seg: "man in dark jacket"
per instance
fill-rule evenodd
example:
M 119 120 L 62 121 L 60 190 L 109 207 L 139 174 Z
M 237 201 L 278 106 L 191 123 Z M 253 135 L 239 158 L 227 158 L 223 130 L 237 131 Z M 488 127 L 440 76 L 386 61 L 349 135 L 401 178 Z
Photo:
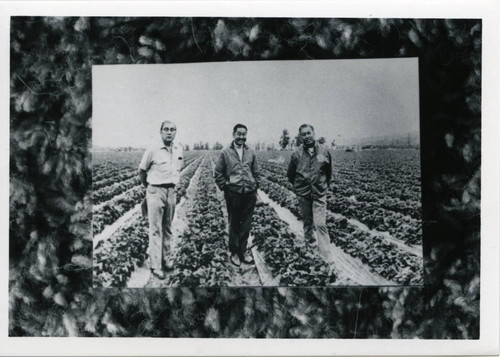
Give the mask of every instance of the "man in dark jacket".
M 241 262 L 251 264 L 253 260 L 250 254 L 246 252 L 251 223 L 257 197 L 257 192 L 259 176 L 259 168 L 255 152 L 245 144 L 247 132 L 247 127 L 242 124 L 236 124 L 233 129 L 233 140 L 230 146 L 222 150 L 215 167 L 214 176 L 217 185 L 224 193 L 227 207 L 229 223 L 229 250 L 231 254 L 231 261 L 234 265 L 239 266 Z
M 314 130 L 313 126 L 309 124 L 304 124 L 299 127 L 299 134 L 303 143 L 297 147 L 292 155 L 287 172 L 289 181 L 293 184 L 293 187 L 298 199 L 303 221 L 304 233 L 305 240 L 310 243 L 314 243 L 314 236 L 313 229 L 316 228 L 317 234 L 317 240 L 318 248 L 329 242 L 329 236 L 326 224 L 326 197 L 332 174 L 332 157 L 327 147 L 316 142 Z

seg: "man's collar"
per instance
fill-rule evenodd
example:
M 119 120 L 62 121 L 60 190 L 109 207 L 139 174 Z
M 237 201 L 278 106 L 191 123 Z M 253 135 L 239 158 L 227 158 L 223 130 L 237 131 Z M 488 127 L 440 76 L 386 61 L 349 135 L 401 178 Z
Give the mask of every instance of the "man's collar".
M 314 151 L 317 152 L 319 148 L 319 145 L 317 141 L 315 139 L 314 145 L 311 147 L 314 148 Z M 308 151 L 309 147 L 308 147 L 304 144 L 302 144 L 303 149 L 304 151 Z
M 162 149 L 164 148 L 168 150 L 170 149 L 168 148 L 172 149 L 176 149 L 178 148 L 176 144 L 172 142 L 171 146 L 169 147 L 168 147 L 164 144 L 159 148 Z
M 231 147 L 235 149 L 237 149 L 236 145 L 235 144 L 234 139 L 231 143 Z M 245 143 L 240 147 L 243 148 L 247 149 L 249 148 Z

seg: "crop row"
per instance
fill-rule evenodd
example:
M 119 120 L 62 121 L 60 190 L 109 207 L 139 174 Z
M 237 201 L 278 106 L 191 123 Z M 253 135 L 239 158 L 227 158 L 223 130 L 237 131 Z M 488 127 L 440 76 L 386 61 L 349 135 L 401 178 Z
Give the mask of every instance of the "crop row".
M 142 266 L 145 260 L 148 243 L 147 219 L 139 218 L 127 226 L 120 229 L 107 240 L 100 241 L 94 250 L 93 259 L 93 283 L 94 287 L 124 287 L 136 266 Z
M 408 253 L 404 252 L 394 245 L 378 235 L 369 235 L 349 225 L 346 218 L 339 219 L 331 215 L 327 217 L 327 226 L 329 233 L 331 242 L 342 249 L 351 256 L 359 258 L 364 264 L 368 265 L 371 269 L 385 278 L 403 285 L 417 285 L 422 284 L 422 275 L 423 263 L 422 258 Z
M 293 190 L 293 185 L 289 181 L 284 167 L 277 165 L 265 163 L 261 164 L 262 169 L 262 173 L 265 177 L 274 182 L 281 185 L 289 190 Z
M 136 169 L 132 174 L 130 178 L 123 177 L 123 180 L 119 180 L 115 181 L 112 185 L 108 185 L 97 190 L 96 191 L 94 186 L 94 191 L 92 195 L 93 199 L 93 205 L 97 205 L 101 203 L 105 202 L 118 195 L 123 193 L 128 190 L 136 186 L 140 185 L 140 181 Z M 189 161 L 189 163 L 184 165 L 182 169 L 191 168 L 190 164 L 194 161 L 194 159 Z M 201 157 L 197 157 L 198 160 L 201 160 Z M 181 196 L 185 193 L 181 192 Z
M 376 181 L 386 180 L 400 186 L 404 185 L 415 186 L 420 186 L 420 160 L 419 151 L 413 150 L 375 150 L 355 153 L 345 153 L 337 151 L 333 151 L 334 159 L 334 165 L 342 176 L 347 179 L 351 178 L 358 181 L 370 183 Z
M 145 263 L 148 241 L 148 230 L 147 219 L 139 217 L 119 229 L 112 236 L 105 240 L 100 241 L 94 249 L 94 262 L 93 266 L 94 274 L 94 286 L 99 287 L 124 287 L 135 267 L 143 265 Z M 199 164 L 197 165 L 190 165 L 181 179 L 180 186 L 189 185 L 189 179 L 195 172 Z M 185 193 L 185 187 L 181 192 Z
M 141 185 L 139 185 L 106 202 L 104 205 L 93 211 L 92 224 L 93 232 L 94 236 L 102 232 L 105 227 L 114 223 L 115 221 L 141 201 L 145 196 L 145 190 Z M 185 194 L 186 190 L 189 185 L 190 180 L 201 162 L 201 158 L 191 165 L 187 166 L 187 170 L 183 170 L 178 184 L 176 186 L 177 200 L 179 201 Z
M 421 275 L 422 263 L 421 259 L 403 251 L 393 244 L 385 240 L 384 236 L 371 234 L 349 224 L 346 218 L 337 218 L 329 214 L 327 225 L 331 241 L 351 256 L 358 257 L 374 271 L 386 278 L 402 284 L 413 283 L 421 279 Z M 278 184 L 263 178 L 261 181 L 261 189 L 268 194 L 271 199 L 292 212 L 296 217 L 300 219 L 300 212 L 296 197 Z
M 421 197 L 421 189 L 420 184 L 406 183 L 404 184 L 385 179 L 375 180 L 365 178 L 359 173 L 357 178 L 351 179 L 347 179 L 341 176 L 336 176 L 333 181 L 336 186 L 343 188 L 355 187 L 362 192 L 377 197 L 388 197 L 396 200 L 413 202 L 418 203 Z
M 388 279 L 403 285 L 413 285 L 422 283 L 422 258 L 404 251 L 388 241 L 381 235 L 366 234 L 366 233 L 349 225 L 346 218 L 337 218 L 333 216 L 329 216 L 327 220 L 327 226 L 330 236 L 331 241 L 353 257 L 358 257 L 374 271 Z
M 299 219 L 301 219 L 301 213 L 299 208 L 299 204 L 295 194 L 291 191 L 285 188 L 280 184 L 273 181 L 268 177 L 263 176 L 260 181 L 260 189 L 266 193 L 270 198 L 281 206 L 286 208 L 290 211 Z
M 112 161 L 108 162 L 104 162 L 97 166 L 93 166 L 93 174 L 92 176 L 94 184 L 103 181 L 105 182 L 111 178 L 115 177 L 116 175 L 120 175 L 124 173 L 129 173 L 135 171 L 137 174 L 137 167 L 139 163 L 131 160 L 130 162 L 124 163 L 116 163 Z
M 99 189 L 94 189 L 92 193 L 92 201 L 93 205 L 97 205 L 107 201 L 116 196 L 130 189 L 131 188 L 140 184 L 140 181 L 136 171 L 130 178 L 122 180 L 117 181 L 111 185 L 103 187 Z
M 422 230 L 421 221 L 404 215 L 400 213 L 385 210 L 377 203 L 364 202 L 360 203 L 351 201 L 343 197 L 339 197 L 333 195 L 327 199 L 327 206 L 330 211 L 342 214 L 347 217 L 354 218 L 368 226 L 371 229 L 389 233 L 394 237 L 410 245 L 421 244 L 422 240 Z
M 93 211 L 92 220 L 92 227 L 94 236 L 103 231 L 105 227 L 112 224 L 141 201 L 145 196 L 145 189 L 141 186 L 136 186 L 126 192 L 126 195 L 123 194 L 108 201 L 104 205 L 99 207 L 99 209 Z
M 337 171 L 339 177 L 348 182 L 353 181 L 361 185 L 371 187 L 375 184 L 381 183 L 383 186 L 387 183 L 395 187 L 402 187 L 407 186 L 406 188 L 418 187 L 420 183 L 418 178 L 403 172 L 396 172 L 387 168 L 377 169 L 371 165 L 365 165 L 364 167 L 360 165 L 354 168 L 348 169 L 344 169 Z
M 133 152 L 95 152 L 92 157 L 93 169 L 93 173 L 92 175 L 94 183 L 107 179 L 128 171 L 133 170 L 137 173 L 137 169 L 141 158 L 143 154 L 143 151 L 135 151 Z
M 122 183 L 129 180 L 134 178 L 138 178 L 138 172 L 137 168 L 129 168 L 122 170 L 114 170 L 110 171 L 110 175 L 98 180 L 94 178 L 92 186 L 94 192 L 118 183 Z
M 329 265 L 317 254 L 310 249 L 303 240 L 299 240 L 289 229 L 287 224 L 280 219 L 277 214 L 268 204 L 264 203 L 259 200 L 256 205 L 253 220 L 254 222 L 252 226 L 253 243 L 263 255 L 266 263 L 270 268 L 275 278 L 279 278 L 279 286 L 328 286 L 334 284 L 337 279 L 337 275 Z
M 403 200 L 393 197 L 389 197 L 379 193 L 369 192 L 358 187 L 355 182 L 344 182 L 342 186 L 334 182 L 331 188 L 331 192 L 337 196 L 343 197 L 347 197 L 355 202 L 363 203 L 367 202 L 377 204 L 382 208 L 391 211 L 397 212 L 415 219 L 421 219 L 421 205 L 419 201 L 407 199 L 408 200 Z
M 201 156 L 193 156 L 189 163 L 184 165 L 182 169 L 180 178 L 179 182 L 176 186 L 177 204 L 181 198 L 185 196 L 187 188 L 189 187 L 190 181 L 196 171 L 202 162 L 204 158 Z
M 112 161 L 106 161 L 101 164 L 101 168 L 98 175 L 94 169 L 93 182 L 93 188 L 94 192 L 111 185 L 122 183 L 138 176 L 139 157 L 135 157 L 131 154 L 129 161 L 124 162 L 122 161 L 116 163 Z M 185 158 L 182 168 L 186 167 L 195 160 L 202 157 L 198 155 L 190 154 Z
M 369 186 L 365 185 L 363 190 L 360 187 L 360 183 L 353 181 L 343 181 L 339 178 L 334 178 L 331 184 L 330 191 L 337 197 L 348 199 L 352 201 L 361 203 L 370 202 L 379 206 L 380 208 L 407 216 L 414 219 L 421 219 L 421 205 L 419 200 L 413 200 L 407 199 L 403 200 L 380 193 L 370 192 L 370 189 L 373 189 L 373 185 Z M 262 163 L 263 169 L 272 175 L 267 178 L 291 190 L 292 186 L 288 181 L 285 168 L 282 166 L 274 164 Z
M 355 194 L 358 201 L 357 193 L 364 197 L 389 198 L 395 200 L 383 207 L 399 212 L 408 211 L 409 207 L 413 210 L 410 215 L 414 218 L 419 218 L 420 214 L 421 189 L 420 170 L 420 160 L 418 151 L 412 150 L 384 150 L 366 151 L 355 153 L 347 153 L 337 150 L 332 150 L 334 164 L 333 177 L 334 186 L 342 192 L 355 188 L 361 192 L 346 194 L 350 196 Z M 286 168 L 291 152 L 284 151 L 279 153 L 265 152 L 260 152 L 259 157 L 263 166 L 268 165 L 281 169 L 281 174 L 286 174 Z M 403 205 L 397 202 L 409 202 L 409 204 Z
M 211 162 L 207 156 L 201 165 L 199 179 L 195 186 L 195 192 L 193 192 L 193 201 L 192 210 L 186 213 L 188 225 L 179 241 L 173 260 L 174 270 L 168 277 L 168 286 L 191 286 L 195 287 L 206 286 L 227 286 L 231 278 L 231 273 L 228 267 L 229 253 L 225 242 L 226 224 L 220 204 L 217 198 L 217 191 L 211 168 Z
M 421 220 L 406 215 L 402 213 L 384 208 L 391 200 L 388 198 L 381 202 L 358 202 L 350 197 L 346 197 L 338 192 L 338 186 L 333 185 L 332 190 L 332 195 L 328 198 L 327 205 L 328 209 L 333 212 L 338 213 L 350 218 L 354 218 L 365 224 L 371 229 L 389 233 L 396 238 L 401 240 L 408 244 L 420 244 L 422 240 L 422 231 Z M 263 164 L 262 176 L 289 190 L 293 189 L 282 168 L 276 165 L 268 164 Z M 414 214 L 419 216 L 420 211 L 418 209 Z

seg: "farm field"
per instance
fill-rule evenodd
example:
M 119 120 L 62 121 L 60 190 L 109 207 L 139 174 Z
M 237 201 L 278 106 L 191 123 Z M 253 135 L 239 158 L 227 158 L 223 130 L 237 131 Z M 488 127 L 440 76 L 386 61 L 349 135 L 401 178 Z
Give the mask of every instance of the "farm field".
M 143 152 L 95 152 L 93 160 L 93 222 L 94 244 L 93 267 L 94 286 L 113 287 L 226 286 L 335 286 L 358 285 L 422 285 L 422 237 L 420 187 L 420 158 L 417 150 L 382 150 L 347 152 L 333 150 L 334 173 L 327 199 L 327 225 L 331 241 L 319 243 L 319 247 L 312 247 L 304 241 L 297 200 L 285 174 L 291 151 L 257 151 L 262 177 L 249 242 L 256 264 L 235 267 L 230 263 L 227 245 L 227 215 L 223 194 L 216 186 L 213 177 L 214 162 L 218 155 L 218 151 L 187 151 L 177 191 L 177 206 L 172 226 L 174 235 L 171 256 L 175 266 L 164 281 L 151 276 L 146 259 L 148 240 L 148 226 L 140 211 L 140 205 L 146 190 L 139 184 L 137 169 Z

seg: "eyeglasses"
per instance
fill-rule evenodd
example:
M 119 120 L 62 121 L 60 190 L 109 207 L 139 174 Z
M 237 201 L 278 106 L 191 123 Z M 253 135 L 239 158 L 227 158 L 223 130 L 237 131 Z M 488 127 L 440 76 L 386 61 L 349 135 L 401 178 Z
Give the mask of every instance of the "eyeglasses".
M 176 128 L 171 128 L 165 127 L 161 130 L 169 132 L 168 131 L 174 132 L 175 130 L 176 132 Z

